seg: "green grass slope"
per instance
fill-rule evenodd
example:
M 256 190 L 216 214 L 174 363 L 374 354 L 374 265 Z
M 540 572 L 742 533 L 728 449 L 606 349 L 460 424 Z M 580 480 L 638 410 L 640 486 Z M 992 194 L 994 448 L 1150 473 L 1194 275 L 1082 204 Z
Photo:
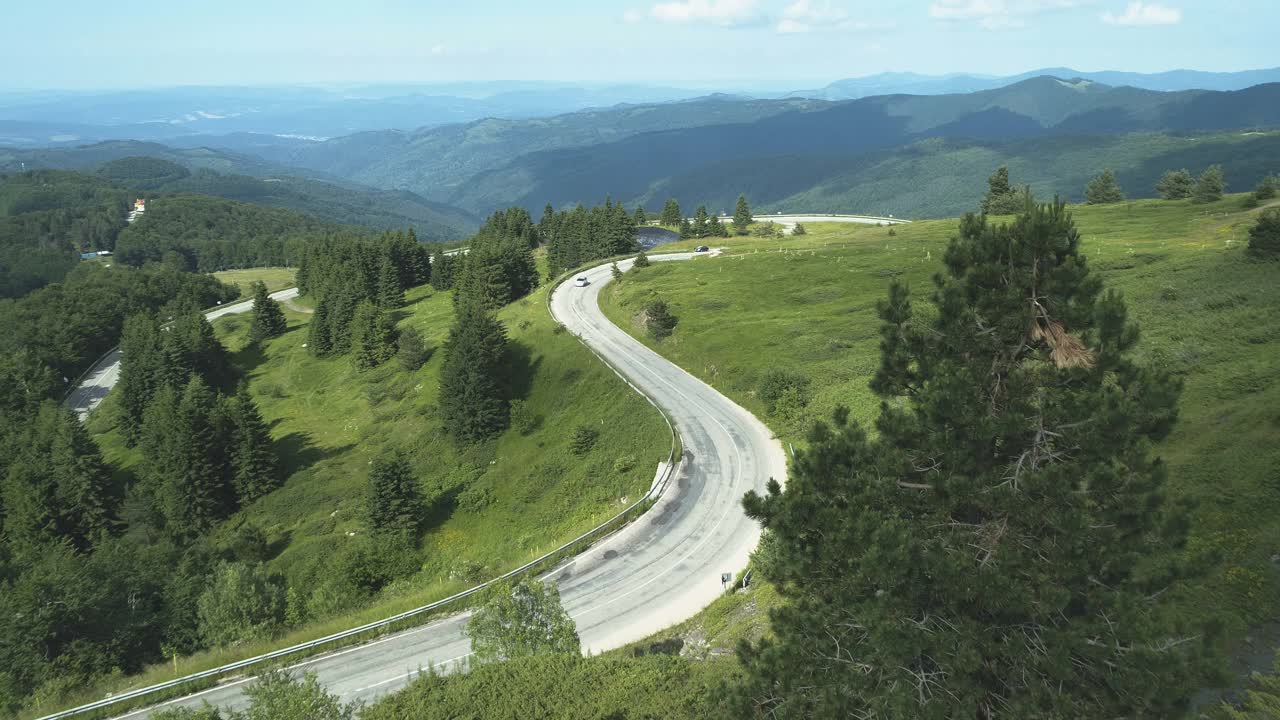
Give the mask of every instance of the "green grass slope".
M 214 543 L 229 543 L 242 526 L 253 525 L 264 530 L 272 551 L 267 567 L 284 575 L 288 584 L 304 594 L 323 582 L 344 546 L 369 532 L 364 513 L 369 461 L 383 449 L 398 448 L 408 452 L 425 498 L 434 498 L 417 556 L 418 572 L 387 587 L 378 595 L 267 642 L 249 643 L 178 660 L 183 674 L 383 617 L 436 600 L 536 558 L 612 516 L 647 491 L 658 463 L 666 459 L 672 442 L 666 423 L 652 406 L 628 387 L 570 334 L 559 330 L 546 309 L 546 287 L 499 312 L 520 360 L 514 383 L 523 391 L 527 422 L 486 443 L 460 448 L 445 434 L 436 407 L 443 344 L 453 317 L 451 296 L 423 287 L 407 292 L 408 305 L 397 313 L 399 328 L 416 327 L 435 351 L 419 371 L 406 372 L 394 360 L 372 371 L 356 372 L 348 358 L 316 359 L 304 348 L 310 316 L 305 299 L 285 307 L 290 330 L 258 349 L 244 347 L 249 316 L 229 316 L 214 323 L 219 336 L 232 351 L 270 428 L 288 476 L 283 487 L 240 511 L 215 532 Z M 111 395 L 89 424 L 108 460 L 127 474 L 137 469 L 138 451 L 125 448 L 114 422 Z M 597 445 L 583 457 L 568 448 L 572 433 L 581 424 L 599 429 Z M 173 667 L 163 666 L 122 682 L 134 687 L 173 677 Z
M 1280 551 L 1280 416 L 1280 265 L 1250 259 L 1244 252 L 1247 230 L 1258 211 L 1243 211 L 1241 195 L 1210 205 L 1155 201 L 1073 209 L 1088 259 L 1109 286 L 1123 291 L 1144 336 L 1137 352 L 1143 360 L 1171 369 L 1186 381 L 1177 429 L 1159 451 L 1169 464 L 1173 493 L 1196 502 L 1190 552 L 1213 560 L 1214 572 L 1194 587 L 1184 588 L 1188 611 L 1221 619 L 1233 636 L 1278 617 L 1280 581 L 1272 557 Z M 916 298 L 925 298 L 956 220 L 940 220 L 890 228 L 815 224 L 804 237 L 767 240 L 751 238 L 725 240 L 729 255 L 720 259 L 653 265 L 601 294 L 607 316 L 640 337 L 635 317 L 646 300 L 661 296 L 680 320 L 673 336 L 660 343 L 645 340 L 661 353 L 761 416 L 785 442 L 800 445 L 805 429 L 840 403 L 850 407 L 854 418 L 867 424 L 877 415 L 878 401 L 866 386 L 879 361 L 876 308 L 893 276 L 908 281 Z M 812 381 L 812 401 L 803 411 L 770 415 L 757 395 L 760 378 L 768 367 L 804 372 Z

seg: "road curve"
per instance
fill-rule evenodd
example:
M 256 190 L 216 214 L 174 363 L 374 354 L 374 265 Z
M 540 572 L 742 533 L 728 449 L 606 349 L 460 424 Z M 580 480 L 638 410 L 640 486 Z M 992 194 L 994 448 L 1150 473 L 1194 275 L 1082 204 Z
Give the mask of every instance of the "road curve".
M 769 478 L 785 479 L 786 459 L 781 445 L 758 419 L 698 379 L 668 361 L 608 321 L 598 307 L 598 293 L 612 279 L 609 263 L 583 272 L 590 284 L 582 288 L 565 282 L 551 294 L 553 316 L 667 413 L 680 435 L 683 447 L 680 470 L 656 504 L 639 519 L 543 576 L 558 583 L 564 607 L 576 622 L 584 652 L 601 652 L 632 642 L 693 616 L 722 593 L 721 574 L 742 571 L 758 541 L 761 529 L 741 509 L 741 499 L 748 490 L 762 491 Z M 303 661 L 291 667 L 316 673 L 322 685 L 346 699 L 368 701 L 404 687 L 420 669 L 432 666 L 448 671 L 470 656 L 470 647 L 464 634 L 467 612 L 405 631 L 372 642 Z M 245 677 L 156 707 L 196 706 L 203 702 L 236 708 L 244 704 L 242 689 L 254 679 Z M 650 257 L 653 261 L 690 260 L 696 256 L 686 253 Z M 119 717 L 142 718 L 156 708 L 144 708 Z M 248 307 L 230 306 L 215 313 L 243 312 Z M 618 264 L 625 270 L 632 264 L 629 259 Z M 714 262 L 703 255 L 695 262 Z
M 117 347 L 101 358 L 82 377 L 81 383 L 65 398 L 64 402 L 82 421 L 103 401 L 110 390 L 118 381 L 122 354 Z M 217 308 L 206 313 L 206 318 L 211 321 L 226 315 L 247 312 L 252 308 L 254 300 L 250 299 L 236 303 Z M 290 288 L 270 294 L 271 298 L 282 301 L 297 297 L 298 288 Z

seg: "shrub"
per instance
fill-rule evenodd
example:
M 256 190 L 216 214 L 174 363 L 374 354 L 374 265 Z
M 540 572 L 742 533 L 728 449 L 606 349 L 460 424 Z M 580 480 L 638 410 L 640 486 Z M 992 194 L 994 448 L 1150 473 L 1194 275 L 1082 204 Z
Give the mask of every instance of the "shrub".
M 644 251 L 641 251 L 636 257 L 633 264 L 632 269 L 649 267 L 651 263 Z
M 1221 166 L 1215 164 L 1206 169 L 1197 180 L 1192 192 L 1193 202 L 1198 203 L 1208 203 L 1220 201 L 1226 190 L 1226 183 L 1224 174 Z
M 573 453 L 578 456 L 584 456 L 592 450 L 598 439 L 599 434 L 598 430 L 591 426 L 587 425 L 579 425 L 574 431 L 570 440 L 570 448 Z
M 1280 176 L 1272 175 L 1268 175 L 1260 181 L 1253 194 L 1253 199 L 1259 202 L 1276 198 L 1280 193 Z
M 1271 209 L 1262 213 L 1253 227 L 1249 230 L 1249 251 L 1255 255 L 1269 257 L 1280 257 L 1280 209 Z
M 637 458 L 633 455 L 624 455 L 617 458 L 613 465 L 613 472 L 616 474 L 624 474 L 634 469 L 637 463 Z
M 679 320 L 670 312 L 666 302 L 658 298 L 648 302 L 644 308 L 644 323 L 647 330 L 655 339 L 663 339 L 671 335 Z
M 283 617 L 284 603 L 283 587 L 279 578 L 268 574 L 263 566 L 238 563 L 223 563 L 215 569 L 209 585 L 197 600 L 200 636 L 211 646 L 225 646 L 248 640 L 266 637 L 272 633 Z
M 780 408 L 786 412 L 808 405 L 810 379 L 802 374 L 779 368 L 772 368 L 764 372 L 757 393 L 766 406 L 769 413 L 776 413 Z
M 807 231 L 803 225 L 804 224 L 797 223 L 793 229 L 791 234 L 794 236 L 802 236 L 807 234 Z
M 781 227 L 772 221 L 764 221 L 751 224 L 751 235 L 759 237 L 778 237 L 781 233 Z
M 511 426 L 522 435 L 528 435 L 538 428 L 541 420 L 524 399 L 516 399 L 511 402 Z

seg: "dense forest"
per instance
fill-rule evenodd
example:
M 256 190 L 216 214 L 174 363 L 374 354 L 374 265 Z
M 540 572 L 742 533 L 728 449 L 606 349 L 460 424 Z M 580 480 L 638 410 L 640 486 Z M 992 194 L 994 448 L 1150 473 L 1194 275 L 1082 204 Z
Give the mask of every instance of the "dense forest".
M 588 209 L 580 205 L 569 211 L 556 211 L 548 204 L 537 227 L 539 239 L 546 244 L 549 272 L 554 276 L 593 260 L 622 254 L 636 249 L 635 218 L 622 204 L 607 199 L 604 204 Z
M 200 195 L 161 196 L 149 201 L 145 215 L 122 231 L 117 238 L 115 252 L 117 261 L 136 266 L 152 261 L 163 261 L 183 270 L 205 272 L 248 267 L 296 265 L 309 238 L 323 232 L 335 232 L 339 227 L 296 213 Z
M 79 262 L 79 253 L 96 250 L 112 250 L 118 234 L 125 226 L 125 217 L 130 199 L 128 191 L 96 178 L 75 173 L 56 171 L 37 171 L 13 176 L 0 176 L 0 297 L 19 297 L 50 282 L 58 281 Z

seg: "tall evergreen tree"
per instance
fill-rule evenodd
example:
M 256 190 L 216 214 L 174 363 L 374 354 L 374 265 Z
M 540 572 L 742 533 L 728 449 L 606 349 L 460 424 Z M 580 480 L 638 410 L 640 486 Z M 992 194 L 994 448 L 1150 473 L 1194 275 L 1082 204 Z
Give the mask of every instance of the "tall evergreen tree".
M 1185 169 L 1167 172 L 1162 176 L 1156 187 L 1157 191 L 1164 200 L 1177 200 L 1191 197 L 1195 183 L 1191 173 Z
M 400 275 L 389 254 L 385 254 L 380 257 L 379 264 L 377 290 L 375 301 L 379 307 L 386 309 L 395 309 L 404 305 L 404 288 Z
M 268 427 L 249 393 L 246 385 L 242 384 L 235 395 L 226 401 L 232 432 L 231 445 L 232 482 L 240 505 L 248 504 L 278 488 L 281 482 L 277 456 L 274 451 Z
M 121 355 L 120 376 L 116 393 L 119 400 L 119 420 L 126 444 L 132 446 L 139 441 L 146 407 L 163 382 L 163 368 L 162 343 L 159 324 L 151 314 L 142 313 L 128 317 L 125 321 L 120 345 Z
M 816 426 L 784 489 L 771 482 L 767 498 L 749 494 L 744 505 L 776 538 L 778 587 L 792 600 L 770 616 L 774 638 L 760 641 L 740 653 L 749 677 L 739 696 L 738 714 L 777 717 L 1177 717 L 1204 678 L 1210 635 L 1172 614 L 1165 590 L 1185 577 L 1178 555 L 1186 536 L 1180 511 L 1162 504 L 1166 470 L 1150 447 L 1171 431 L 1180 385 L 1165 373 L 1136 365 L 1128 355 L 1139 336 L 1118 293 L 1105 294 L 1080 253 L 1080 239 L 1063 204 L 1035 206 L 1010 225 L 988 225 L 985 216 L 966 216 L 945 255 L 946 275 L 937 277 L 928 327 L 914 321 L 908 290 L 895 282 L 881 307 L 881 366 L 871 386 L 883 399 L 874 439 L 838 410 L 833 427 Z
M 648 216 L 642 206 L 637 206 L 633 218 L 633 224 L 636 226 L 642 226 L 648 224 Z
M 1103 173 L 1089 182 L 1086 187 L 1085 191 L 1086 203 L 1091 204 L 1108 204 L 1122 202 L 1125 196 L 1112 171 L 1108 167 Z
M 1208 203 L 1220 201 L 1223 197 L 1227 187 L 1223 170 L 1220 165 L 1215 164 L 1206 169 L 1197 179 L 1192 192 L 1192 198 L 1194 203 Z
M 144 469 L 155 494 L 156 508 L 170 534 L 179 539 L 190 539 L 205 533 L 234 510 L 236 505 L 227 459 L 228 420 L 217 397 L 199 376 L 192 378 L 178 399 L 163 390 L 148 408 L 145 431 L 146 464 Z
M 287 328 L 287 323 L 279 304 L 271 298 L 264 283 L 256 281 L 253 285 L 253 303 L 252 316 L 249 333 L 249 341 L 255 344 L 269 338 L 281 335 Z
M 365 300 L 358 306 L 351 325 L 352 345 L 352 361 L 357 369 L 364 370 L 376 367 L 392 357 L 396 351 L 396 335 L 394 323 L 388 315 L 378 306 Z
M 733 218 L 734 233 L 738 235 L 744 235 L 748 234 L 749 226 L 753 220 L 752 214 L 750 208 L 744 195 L 740 195 L 737 201 Z
M 7 477 L 0 477 L 4 513 L 0 513 L 3 536 L 16 548 L 28 553 L 66 540 L 79 551 L 89 550 L 103 533 L 113 533 L 120 528 L 118 513 L 121 495 L 102 459 L 98 447 L 76 417 L 53 401 L 46 401 L 22 433 L 17 455 L 7 468 Z
M 324 356 L 332 352 L 333 348 L 332 338 L 330 336 L 329 311 L 329 304 L 323 297 L 317 304 L 309 325 L 308 348 L 313 355 Z
M 446 255 L 438 248 L 432 258 L 431 284 L 434 289 L 442 292 L 453 288 L 453 278 L 454 260 L 453 256 Z
M 469 302 L 457 306 L 457 317 L 444 347 L 445 356 L 440 379 L 440 407 L 446 430 L 460 441 L 471 442 L 483 440 L 500 432 L 508 426 L 510 409 L 508 378 L 507 340 L 504 328 L 489 312 L 481 302 Z
M 695 237 L 693 226 L 691 222 L 686 218 L 681 220 L 678 233 L 680 239 L 689 239 Z
M 679 227 L 685 219 L 679 205 L 675 199 L 671 198 L 666 201 L 659 220 L 660 224 L 667 227 Z
M 721 222 L 718 216 L 712 215 L 709 220 L 708 225 L 708 237 L 729 237 L 729 231 L 725 224 Z
M 370 468 L 367 508 L 370 525 L 375 531 L 417 534 L 422 512 L 422 506 L 417 482 L 409 462 L 402 453 L 392 452 L 374 458 Z
M 691 235 L 695 238 L 706 238 L 709 234 L 709 214 L 705 206 L 705 204 L 697 208 L 691 227 Z
M 410 372 L 417 371 L 427 360 L 430 354 L 420 332 L 415 327 L 405 327 L 399 334 L 397 341 L 397 357 L 400 364 L 403 369 Z

